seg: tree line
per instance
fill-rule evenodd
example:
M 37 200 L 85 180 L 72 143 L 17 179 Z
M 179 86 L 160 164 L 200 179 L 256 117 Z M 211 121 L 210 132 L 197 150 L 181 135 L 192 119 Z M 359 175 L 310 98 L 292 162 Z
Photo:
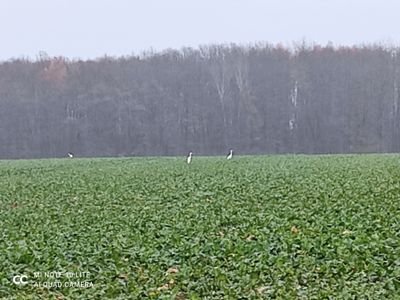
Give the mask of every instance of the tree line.
M 69 150 L 79 156 L 183 155 L 192 150 L 197 155 L 213 155 L 226 153 L 231 147 L 240 154 L 285 153 L 341 153 L 400 152 L 400 90 L 400 48 L 381 45 L 335 47 L 301 43 L 292 48 L 264 43 L 249 45 L 210 45 L 194 48 L 170 49 L 158 52 L 151 51 L 123 57 L 104 57 L 92 60 L 71 60 L 61 57 L 50 57 L 43 52 L 35 59 L 13 59 L 0 63 L 0 158 L 64 157 Z

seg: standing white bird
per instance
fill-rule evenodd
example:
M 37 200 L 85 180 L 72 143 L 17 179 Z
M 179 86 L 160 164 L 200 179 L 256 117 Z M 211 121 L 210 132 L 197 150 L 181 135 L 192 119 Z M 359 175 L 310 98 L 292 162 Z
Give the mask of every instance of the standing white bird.
M 226 158 L 227 160 L 231 160 L 233 157 L 233 151 L 232 148 Z
M 73 153 L 69 152 L 68 151 L 67 155 L 69 158 L 73 158 L 74 157 Z
M 187 164 L 190 164 L 192 160 L 192 157 L 193 153 L 191 152 L 190 151 L 187 157 Z

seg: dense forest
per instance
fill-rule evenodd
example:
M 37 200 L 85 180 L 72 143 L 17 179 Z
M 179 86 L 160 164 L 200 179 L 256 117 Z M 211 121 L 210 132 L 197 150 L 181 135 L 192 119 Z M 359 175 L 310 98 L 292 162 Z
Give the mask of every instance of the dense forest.
M 261 43 L 250 45 L 212 45 L 157 52 L 151 51 L 124 57 L 104 57 L 93 60 L 71 60 L 60 57 L 50 57 L 43 52 L 35 59 L 14 59 L 0 63 L 0 158 L 64 157 L 69 150 L 79 157 L 86 156 L 183 155 L 191 150 L 196 155 L 209 155 L 224 154 L 232 147 L 237 154 L 275 153 L 341 153 L 400 152 L 400 49 L 381 45 L 342 47 L 311 45 L 302 42 L 292 48 Z

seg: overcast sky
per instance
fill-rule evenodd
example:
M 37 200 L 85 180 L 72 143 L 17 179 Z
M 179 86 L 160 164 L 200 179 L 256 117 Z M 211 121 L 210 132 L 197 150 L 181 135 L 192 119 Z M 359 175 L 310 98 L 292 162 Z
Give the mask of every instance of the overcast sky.
M 51 56 L 65 56 L 71 58 L 94 58 L 106 54 L 116 56 L 138 53 L 151 47 L 157 50 L 202 44 L 231 42 L 244 43 L 263 41 L 287 44 L 304 39 L 324 44 L 331 40 L 335 45 L 382 42 L 400 45 L 400 0 L 195 0 L 4 0 L 0 0 L 0 60 L 25 56 L 33 58 L 41 51 L 45 51 Z

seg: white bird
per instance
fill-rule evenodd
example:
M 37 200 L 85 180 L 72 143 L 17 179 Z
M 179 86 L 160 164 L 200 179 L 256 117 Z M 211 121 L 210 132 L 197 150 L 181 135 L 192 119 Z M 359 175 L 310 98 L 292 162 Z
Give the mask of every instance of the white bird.
M 73 153 L 69 152 L 68 151 L 67 155 L 69 158 L 73 158 L 74 157 Z
M 192 160 L 192 157 L 193 153 L 191 152 L 190 151 L 187 157 L 187 163 L 190 164 Z
M 231 160 L 233 157 L 233 150 L 231 149 L 229 154 L 228 154 L 226 158 L 227 160 Z

